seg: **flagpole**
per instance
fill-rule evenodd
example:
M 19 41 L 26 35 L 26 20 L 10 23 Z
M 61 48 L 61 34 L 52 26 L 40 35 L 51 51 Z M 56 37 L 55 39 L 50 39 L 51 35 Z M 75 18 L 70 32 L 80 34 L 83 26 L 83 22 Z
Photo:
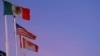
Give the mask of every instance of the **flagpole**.
M 7 19 L 6 15 L 4 15 L 5 27 L 5 44 L 6 52 L 6 56 L 9 56 L 9 47 L 8 36 L 8 32 L 7 23 Z
M 16 20 L 15 15 L 13 20 L 14 24 L 14 32 L 15 42 L 16 52 L 16 56 L 18 56 L 18 48 L 17 41 L 16 30 Z
M 20 35 L 21 38 L 19 39 L 21 39 L 22 49 L 21 48 L 22 52 L 22 56 L 25 56 L 24 47 L 25 44 L 23 44 L 24 40 L 23 42 L 23 37 L 24 36 Z

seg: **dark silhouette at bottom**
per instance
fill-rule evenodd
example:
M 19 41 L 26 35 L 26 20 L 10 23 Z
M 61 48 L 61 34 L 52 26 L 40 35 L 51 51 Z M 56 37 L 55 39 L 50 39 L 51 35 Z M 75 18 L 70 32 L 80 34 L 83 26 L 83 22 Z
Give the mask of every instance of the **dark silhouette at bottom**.
M 6 56 L 6 53 L 4 51 L 0 51 L 0 56 Z

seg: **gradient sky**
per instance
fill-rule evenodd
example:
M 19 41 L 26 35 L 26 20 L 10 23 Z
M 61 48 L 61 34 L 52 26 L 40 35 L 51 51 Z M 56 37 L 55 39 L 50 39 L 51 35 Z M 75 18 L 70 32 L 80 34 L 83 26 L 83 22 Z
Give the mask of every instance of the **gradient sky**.
M 38 53 L 25 49 L 26 56 L 100 56 L 100 0 L 7 0 L 10 2 L 18 5 L 23 7 L 30 8 L 31 12 L 31 19 L 32 20 L 28 21 L 23 20 L 19 17 L 16 18 L 18 24 L 25 28 L 29 31 L 37 36 L 37 39 L 35 40 L 29 40 L 35 43 L 39 46 L 39 51 Z M 9 38 L 10 56 L 15 56 L 15 51 L 14 36 L 13 21 L 13 17 L 11 16 L 7 16 L 8 23 L 9 37 Z M 1 0 L 0 2 L 0 36 L 1 36 L 0 41 L 0 50 L 6 51 L 5 50 L 5 39 L 4 25 L 3 8 L 3 4 Z M 18 47 L 18 55 L 21 56 L 21 50 L 19 46 Z M 18 41 L 19 43 L 19 39 L 18 37 Z

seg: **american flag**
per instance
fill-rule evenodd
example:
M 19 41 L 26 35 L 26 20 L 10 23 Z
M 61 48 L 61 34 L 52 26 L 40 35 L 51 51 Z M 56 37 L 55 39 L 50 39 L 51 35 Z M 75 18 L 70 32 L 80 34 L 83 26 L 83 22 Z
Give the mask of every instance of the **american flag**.
M 34 40 L 36 39 L 36 36 L 33 34 L 27 31 L 27 30 L 16 23 L 16 31 L 17 35 L 21 35 Z

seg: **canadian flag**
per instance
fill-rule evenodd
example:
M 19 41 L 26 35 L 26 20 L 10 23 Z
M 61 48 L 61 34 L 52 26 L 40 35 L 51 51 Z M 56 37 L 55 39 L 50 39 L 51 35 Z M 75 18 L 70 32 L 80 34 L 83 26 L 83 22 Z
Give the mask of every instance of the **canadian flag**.
M 24 36 L 20 36 L 20 47 L 23 48 L 27 48 L 25 49 L 31 50 L 37 52 L 38 52 L 39 47 L 35 44 L 29 41 L 24 38 L 22 37 Z

